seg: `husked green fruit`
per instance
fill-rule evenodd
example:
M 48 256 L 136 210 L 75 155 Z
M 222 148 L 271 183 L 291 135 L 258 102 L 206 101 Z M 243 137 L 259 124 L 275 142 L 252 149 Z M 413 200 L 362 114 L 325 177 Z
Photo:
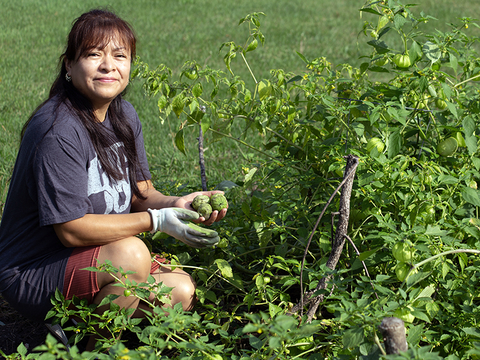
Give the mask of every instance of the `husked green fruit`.
M 412 269 L 411 271 L 411 266 L 408 264 L 404 262 L 398 262 L 395 268 L 395 272 L 398 279 L 399 280 L 403 282 L 407 277 L 408 274 L 412 275 L 416 273 L 417 273 L 417 269 Z
M 401 262 L 410 262 L 413 258 L 413 257 L 415 250 L 412 243 L 405 241 L 400 241 L 395 244 L 392 250 L 392 253 L 395 259 Z
M 225 208 L 227 208 L 228 204 L 227 200 L 223 194 L 213 194 L 210 199 L 210 204 L 212 208 L 213 212 L 215 210 L 219 211 Z
M 442 156 L 449 156 L 453 155 L 456 151 L 458 147 L 458 143 L 456 139 L 453 137 L 449 137 L 438 144 L 436 149 L 438 154 Z
M 206 203 L 201 203 L 198 208 L 199 209 L 196 209 L 198 213 L 202 216 L 207 220 L 208 220 L 212 212 L 212 208 L 210 204 Z
M 410 265 L 404 262 L 399 262 L 396 266 L 395 268 L 395 272 L 398 279 L 398 280 L 403 281 L 404 281 L 410 271 Z
M 407 68 L 411 66 L 411 62 L 410 58 L 408 54 L 398 54 L 394 56 L 393 61 L 397 67 L 402 68 Z
M 377 149 L 378 153 L 382 153 L 385 147 L 385 145 L 382 141 L 382 140 L 376 137 L 374 137 L 370 139 L 367 144 L 367 152 L 369 153 L 375 148 Z
M 197 211 L 200 206 L 200 205 L 204 203 L 208 204 L 211 198 L 206 195 L 199 195 L 195 197 L 192 202 L 192 207 Z

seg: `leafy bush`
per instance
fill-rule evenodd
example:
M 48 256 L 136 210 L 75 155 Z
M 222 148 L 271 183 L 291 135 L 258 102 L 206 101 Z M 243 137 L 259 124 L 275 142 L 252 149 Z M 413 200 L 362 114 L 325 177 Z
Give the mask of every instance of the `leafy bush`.
M 246 44 L 227 43 L 222 45 L 227 72 L 201 66 L 193 61 L 187 62 L 179 79 L 174 79 L 168 67 L 162 64 L 153 69 L 139 59 L 133 77 L 143 80 L 147 94 L 158 103 L 161 120 L 180 123 L 175 142 L 178 149 L 185 152 L 184 133 L 201 131 L 209 145 L 220 146 L 226 137 L 259 154 L 260 162 L 234 179 L 215 179 L 217 187 L 225 190 L 230 203 L 228 217 L 214 226 L 223 237 L 217 247 L 207 250 L 194 250 L 161 235 L 142 234 L 157 252 L 167 251 L 172 264 L 190 269 L 197 282 L 199 302 L 195 313 L 186 313 L 176 306 L 167 317 L 162 309 L 154 306 L 146 324 L 138 324 L 112 305 L 116 329 L 136 333 L 140 345 L 134 351 L 125 344 L 104 342 L 109 354 L 96 354 L 101 358 L 211 358 L 215 359 L 272 358 L 378 358 L 385 355 L 376 329 L 384 317 L 395 316 L 405 320 L 409 353 L 387 358 L 452 359 L 480 358 L 479 306 L 479 252 L 480 219 L 478 132 L 480 105 L 475 81 L 480 78 L 480 63 L 474 45 L 478 40 L 468 35 L 468 28 L 477 25 L 466 16 L 448 32 L 422 33 L 422 25 L 434 18 L 412 12 L 411 7 L 392 0 L 372 3 L 360 9 L 367 19 L 363 31 L 372 50 L 358 68 L 347 64 L 334 66 L 325 58 L 308 59 L 299 54 L 307 69 L 302 75 L 275 68 L 268 79 L 241 79 L 232 72 L 231 64 L 239 58 L 250 69 L 248 58 L 250 51 L 259 51 L 265 40 L 260 23 L 262 13 L 250 14 L 239 22 L 249 27 Z M 318 218 L 342 178 L 347 154 L 360 158 L 352 193 L 348 233 L 350 240 L 335 270 L 327 266 L 335 224 L 333 219 Z M 315 292 L 326 297 L 312 322 L 308 322 L 302 310 L 290 315 L 290 311 L 301 299 L 301 290 L 314 291 L 320 280 L 329 275 L 328 289 Z M 199 187 L 157 181 L 156 185 L 166 194 L 179 195 Z M 75 350 L 67 354 L 50 337 L 41 350 L 55 357 L 77 356 Z M 240 124 L 244 130 L 240 137 L 233 136 L 229 129 Z M 336 197 L 327 212 L 334 214 L 340 206 Z M 253 146 L 251 138 L 260 139 L 262 147 Z M 55 305 L 66 311 L 61 298 Z M 401 49 L 389 44 L 401 44 Z

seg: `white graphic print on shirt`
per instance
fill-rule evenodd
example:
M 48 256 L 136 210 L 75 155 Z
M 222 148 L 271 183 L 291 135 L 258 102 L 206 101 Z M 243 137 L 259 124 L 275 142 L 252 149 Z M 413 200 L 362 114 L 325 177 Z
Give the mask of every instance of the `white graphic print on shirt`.
M 123 179 L 119 181 L 115 180 L 110 180 L 102 167 L 97 155 L 90 161 L 90 165 L 88 169 L 88 196 L 99 193 L 103 193 L 105 202 L 105 214 L 114 213 L 120 213 L 126 210 L 129 205 L 129 199 L 131 199 L 131 191 L 129 183 Z M 119 154 L 116 150 L 123 144 L 117 143 L 112 146 L 115 154 Z M 121 167 L 120 160 L 117 155 L 117 164 L 120 169 Z M 128 174 L 128 167 L 125 172 Z M 123 199 L 122 203 L 120 203 L 120 199 Z

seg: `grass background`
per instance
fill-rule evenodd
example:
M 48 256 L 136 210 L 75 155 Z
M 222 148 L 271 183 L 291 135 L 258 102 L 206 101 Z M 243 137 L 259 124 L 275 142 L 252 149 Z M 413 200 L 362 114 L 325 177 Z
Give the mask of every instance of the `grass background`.
M 138 56 L 153 67 L 163 62 L 176 73 L 186 60 L 195 60 L 200 64 L 223 70 L 223 54 L 218 51 L 222 43 L 232 40 L 241 44 L 249 34 L 246 25 L 237 26 L 239 19 L 252 12 L 261 11 L 267 15 L 261 19 L 261 28 L 266 38 L 266 45 L 249 54 L 249 60 L 257 79 L 268 77 L 270 69 L 278 68 L 299 73 L 305 69 L 304 64 L 297 55 L 297 50 L 309 58 L 325 56 L 333 64 L 346 63 L 357 66 L 362 62 L 359 58 L 365 50 L 363 34 L 357 38 L 364 21 L 370 16 L 365 14 L 360 18 L 358 9 L 365 3 L 361 0 L 236 0 L 173 0 L 77 0 L 73 1 L 55 0 L 0 0 L 0 215 L 19 144 L 19 132 L 24 122 L 39 103 L 45 99 L 56 73 L 59 55 L 63 52 L 65 40 L 73 20 L 82 13 L 94 7 L 109 7 L 132 24 L 138 36 Z M 173 136 L 179 124 L 173 120 L 162 125 L 159 121 L 155 100 L 146 98 L 138 81 L 133 81 L 127 98 L 136 108 L 143 123 L 146 146 L 150 164 L 158 178 L 164 181 L 188 182 L 200 188 L 200 184 L 195 147 L 195 134 L 191 134 L 187 140 L 191 146 L 187 158 L 173 147 Z M 241 175 L 241 166 L 255 160 L 255 156 L 231 141 L 206 145 L 207 175 L 213 184 L 225 179 L 234 181 Z M 447 30 L 446 22 L 457 22 L 458 17 L 476 14 L 478 10 L 477 0 L 419 0 L 415 12 L 422 11 L 439 19 L 428 24 L 426 28 Z M 246 70 L 237 58 L 232 65 L 233 71 L 247 78 Z

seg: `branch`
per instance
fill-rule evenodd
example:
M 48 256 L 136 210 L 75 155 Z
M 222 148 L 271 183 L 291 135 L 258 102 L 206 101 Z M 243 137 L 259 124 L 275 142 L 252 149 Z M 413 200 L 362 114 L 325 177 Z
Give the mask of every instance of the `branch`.
M 302 262 L 300 275 L 301 295 L 301 301 L 289 311 L 289 315 L 302 310 L 305 305 L 314 302 L 313 306 L 311 306 L 308 312 L 309 323 L 313 319 L 313 315 L 318 307 L 318 305 L 323 299 L 323 294 L 317 296 L 312 299 L 312 294 L 321 289 L 326 289 L 330 276 L 323 277 L 319 282 L 316 289 L 307 293 L 304 300 L 303 281 L 303 271 L 306 256 L 314 234 L 327 208 L 341 187 L 342 189 L 340 200 L 340 214 L 334 243 L 332 247 L 332 251 L 326 265 L 329 269 L 334 270 L 342 252 L 345 240 L 348 224 L 350 204 L 350 198 L 353 185 L 353 180 L 359 161 L 358 157 L 351 155 L 346 156 L 347 162 L 345 169 L 345 174 L 343 180 L 331 196 L 321 213 L 312 231 L 306 247 Z

